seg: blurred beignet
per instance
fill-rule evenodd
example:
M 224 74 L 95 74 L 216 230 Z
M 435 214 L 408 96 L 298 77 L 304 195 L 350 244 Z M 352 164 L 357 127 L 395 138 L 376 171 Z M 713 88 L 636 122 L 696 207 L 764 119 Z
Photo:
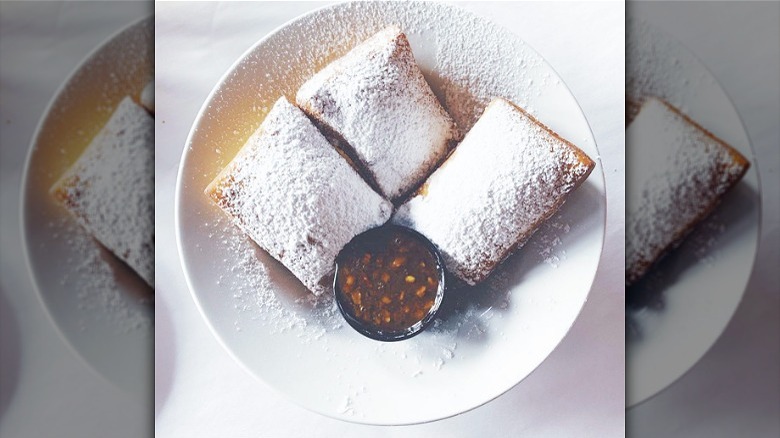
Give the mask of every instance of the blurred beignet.
M 247 141 L 238 154 L 207 187 L 206 194 L 230 216 L 236 224 L 262 248 L 286 267 L 316 296 L 331 289 L 335 259 L 338 253 L 354 236 L 386 222 L 392 213 L 392 205 L 371 189 L 343 157 L 328 142 L 301 110 L 282 97 L 275 104 L 259 128 Z
M 680 243 L 696 224 L 706 217 L 719 202 L 721 197 L 742 178 L 750 164 L 740 153 L 707 131 L 669 104 L 657 98 L 647 97 L 626 132 L 627 180 L 626 191 L 626 284 L 631 285 L 644 276 L 650 267 L 668 251 Z
M 430 239 L 441 251 L 449 271 L 470 285 L 481 282 L 511 253 L 524 244 L 542 222 L 552 216 L 563 203 L 567 195 L 588 177 L 595 164 L 585 153 L 547 128 L 526 112 L 508 101 L 498 98 L 490 103 L 480 118 L 451 155 L 426 181 L 416 195 L 398 209 L 393 222 L 412 227 Z
M 398 200 L 414 190 L 446 156 L 457 134 L 453 120 L 440 105 L 417 65 L 407 38 L 397 27 L 389 27 L 376 34 L 324 68 L 300 87 L 295 102 L 307 113 L 343 140 L 341 146 L 361 167 L 367 178 L 387 199 Z
M 76 161 L 51 188 L 51 192 L 89 233 L 93 236 L 106 248 L 125 263 L 150 285 L 154 287 L 154 120 L 147 111 L 126 96 L 119 104 L 108 121 Z

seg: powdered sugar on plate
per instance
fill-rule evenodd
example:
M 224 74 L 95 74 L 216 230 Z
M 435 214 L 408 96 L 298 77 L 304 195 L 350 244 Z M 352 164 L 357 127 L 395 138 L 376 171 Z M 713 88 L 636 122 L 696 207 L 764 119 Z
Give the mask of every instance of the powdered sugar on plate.
M 305 291 L 288 295 L 278 292 L 278 288 L 268 269 L 278 269 L 278 264 L 226 218 L 219 218 L 209 225 L 215 229 L 224 229 L 224 234 L 218 238 L 220 242 L 229 253 L 235 255 L 229 260 L 225 259 L 220 262 L 226 269 L 225 273 L 216 278 L 214 286 L 230 295 L 237 317 L 234 323 L 235 330 L 240 331 L 259 322 L 274 334 L 293 332 L 304 342 L 308 343 L 321 339 L 326 332 L 341 329 L 343 321 L 331 295 L 314 296 Z M 294 278 L 288 278 L 283 282 L 294 282 Z
M 223 154 L 214 157 L 215 162 L 205 170 L 209 181 L 225 166 L 259 125 L 278 97 L 285 96 L 292 101 L 301 86 L 329 63 L 388 26 L 396 26 L 407 35 L 415 59 L 428 83 L 444 108 L 455 121 L 462 134 L 468 131 L 493 97 L 502 97 L 522 107 L 534 116 L 538 113 L 532 102 L 546 86 L 559 84 L 559 79 L 551 74 L 543 60 L 524 43 L 508 31 L 461 9 L 444 4 L 409 2 L 357 2 L 324 9 L 291 22 L 284 35 L 285 43 L 276 50 L 273 57 L 255 57 L 250 53 L 229 76 L 225 86 L 218 89 L 209 105 L 220 111 L 220 120 L 241 121 L 222 137 L 209 139 L 213 150 L 220 149 Z M 458 29 L 432 25 L 444 19 L 458 19 Z M 362 23 L 358 27 L 333 24 L 355 21 Z
M 701 98 L 697 92 L 702 88 L 692 85 L 697 82 L 712 82 L 712 77 L 706 74 L 706 70 L 694 67 L 695 59 L 680 52 L 680 43 L 661 33 L 643 20 L 631 19 L 626 24 L 627 35 L 626 42 L 626 97 L 632 103 L 628 109 L 630 113 L 627 122 L 634 117 L 639 108 L 638 103 L 650 96 L 661 98 L 685 113 L 689 113 L 688 103 Z M 689 72 L 698 72 L 694 76 Z
M 233 75 L 244 75 L 261 62 L 266 72 L 251 84 L 255 89 L 242 91 L 242 96 L 255 94 L 259 97 L 249 105 L 233 105 L 219 110 L 225 119 L 246 119 L 247 123 L 224 138 L 212 138 L 216 165 L 203 174 L 208 177 L 225 165 L 242 140 L 262 119 L 272 105 L 274 96 L 294 96 L 302 84 L 331 61 L 341 56 L 366 39 L 390 25 L 399 27 L 408 37 L 417 62 L 440 102 L 459 125 L 462 134 L 470 129 L 493 97 L 503 97 L 521 106 L 531 114 L 537 112 L 528 102 L 547 82 L 559 83 L 550 73 L 538 74 L 537 70 L 546 70 L 546 64 L 518 39 L 505 30 L 474 16 L 463 10 L 444 5 L 405 2 L 374 4 L 370 3 L 348 4 L 304 17 L 290 25 L 296 29 L 285 49 L 273 58 L 247 58 Z M 550 242 L 534 244 L 544 262 L 553 267 L 558 265 L 565 253 L 552 251 L 561 241 L 552 237 Z M 430 24 L 453 14 L 461 17 L 458 32 Z M 220 106 L 219 102 L 234 92 L 229 86 L 217 91 L 213 105 Z M 358 28 L 330 25 L 330 23 L 354 20 L 356 15 L 363 25 Z
M 537 239 L 530 243 L 542 258 L 544 263 L 556 269 L 560 264 L 566 260 L 566 250 L 559 248 L 563 243 L 562 238 L 572 229 L 568 222 L 563 222 L 558 218 L 554 217 L 543 224 L 540 228 L 536 235 Z
M 403 342 L 381 343 L 361 336 L 345 324 L 328 294 L 313 298 L 296 278 L 228 221 L 201 191 L 232 160 L 280 95 L 290 99 L 310 76 L 372 35 L 389 26 L 398 26 L 408 37 L 416 60 L 438 99 L 463 128 L 470 128 L 493 97 L 502 96 L 535 114 L 534 102 L 556 106 L 555 112 L 543 107 L 551 128 L 582 142 L 588 151 L 594 149 L 586 124 L 572 97 L 541 58 L 510 33 L 453 6 L 434 3 L 366 2 L 342 4 L 325 8 L 291 22 L 247 53 L 215 90 L 192 131 L 181 169 L 179 192 L 179 238 L 184 266 L 193 292 L 205 316 L 222 342 L 249 371 L 306 406 L 334 417 L 361 422 L 391 424 L 427 421 L 461 412 L 498 395 L 530 373 L 563 337 L 584 301 L 589 283 L 569 282 L 565 278 L 588 278 L 591 267 L 595 270 L 603 234 L 598 193 L 600 180 L 570 202 L 578 213 L 563 212 L 560 229 L 544 225 L 518 257 L 512 257 L 474 290 L 452 292 L 447 310 L 428 330 Z M 411 397 L 426 397 L 436 401 L 421 407 L 403 405 Z M 569 252 L 570 242 L 582 250 Z
M 151 289 L 132 273 L 126 272 L 128 268 L 120 262 L 71 218 L 64 217 L 48 223 L 55 244 L 63 243 L 69 250 L 69 256 L 62 261 L 69 267 L 61 278 L 59 283 L 63 291 L 77 301 L 76 306 L 81 313 L 78 324 L 80 331 L 94 330 L 90 323 L 94 319 L 110 327 L 117 333 L 121 334 L 139 330 L 148 330 L 152 324 L 150 309 L 153 305 Z M 123 278 L 138 293 L 130 293 L 120 286 L 119 278 Z
M 279 265 L 226 218 L 219 217 L 209 224 L 209 228 L 226 230 L 219 238 L 223 250 L 235 256 L 220 261 L 219 265 L 226 268 L 225 273 L 215 279 L 216 288 L 226 294 L 236 312 L 236 318 L 233 325 L 236 331 L 255 329 L 258 323 L 272 334 L 292 333 L 304 343 L 319 342 L 322 348 L 327 348 L 327 335 L 348 328 L 334 301 L 332 294 L 312 295 L 305 291 L 289 272 L 284 272 L 281 279 L 278 272 Z M 449 360 L 454 358 L 459 339 L 468 340 L 488 330 L 486 322 L 495 315 L 492 305 L 499 311 L 506 309 L 510 287 L 506 274 L 499 273 L 485 284 L 485 296 L 481 299 L 492 303 L 487 306 L 462 302 L 448 321 L 437 320 L 429 330 L 431 336 L 419 336 L 403 342 L 391 343 L 372 342 L 376 354 L 392 355 L 395 361 L 399 359 L 404 363 L 401 371 L 412 377 L 441 367 Z M 291 285 L 281 291 L 279 284 Z

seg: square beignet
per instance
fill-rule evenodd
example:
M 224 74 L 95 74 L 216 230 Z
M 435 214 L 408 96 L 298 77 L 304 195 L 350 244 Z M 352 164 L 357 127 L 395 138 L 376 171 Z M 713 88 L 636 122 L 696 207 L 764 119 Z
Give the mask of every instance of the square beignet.
M 77 160 L 52 187 L 50 192 L 96 240 L 131 268 L 150 286 L 154 287 L 154 120 L 148 111 L 126 96 L 119 104 L 110 118 Z
M 331 289 L 335 259 L 340 250 L 356 235 L 387 222 L 392 212 L 392 205 L 370 188 L 351 166 L 317 129 L 302 111 L 282 97 L 275 104 L 259 128 L 247 141 L 237 155 L 207 187 L 206 194 L 230 216 L 236 224 L 262 248 L 286 267 L 316 296 Z
M 510 102 L 499 98 L 490 103 L 480 118 L 451 155 L 426 181 L 416 195 L 398 209 L 393 221 L 411 227 L 430 239 L 441 251 L 449 272 L 471 285 L 481 282 L 510 254 L 525 243 L 542 222 L 551 217 L 563 203 L 567 195 L 587 178 L 595 164 L 585 153 L 540 123 L 535 118 Z
M 347 154 L 355 160 L 367 178 L 386 198 L 396 201 L 413 191 L 450 152 L 450 141 L 455 139 L 457 134 L 454 122 L 439 103 L 417 65 L 407 38 L 397 27 L 389 27 L 373 36 L 353 49 L 344 56 L 332 62 L 302 85 L 296 96 L 296 103 L 308 114 L 346 143 L 341 145 Z
M 627 173 L 626 198 L 626 284 L 631 285 L 644 276 L 651 266 L 668 251 L 678 245 L 689 232 L 714 209 L 723 195 L 740 180 L 750 166 L 744 156 L 694 122 L 678 110 L 662 100 L 651 97 L 645 99 L 638 113 L 626 130 Z

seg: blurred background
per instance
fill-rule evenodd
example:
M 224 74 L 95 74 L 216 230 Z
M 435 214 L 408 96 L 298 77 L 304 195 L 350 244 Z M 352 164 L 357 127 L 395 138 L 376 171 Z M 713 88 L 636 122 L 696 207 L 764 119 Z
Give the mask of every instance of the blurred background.
M 749 200 L 748 205 L 727 198 L 715 213 L 721 220 L 725 217 L 739 218 L 757 211 L 757 223 L 731 230 L 727 227 L 720 232 L 739 234 L 757 226 L 757 248 L 711 274 L 727 278 L 747 264 L 746 287 L 735 290 L 725 288 L 726 281 L 712 285 L 705 297 L 690 314 L 715 311 L 723 297 L 744 292 L 735 311 L 725 319 L 721 334 L 700 360 L 690 363 L 685 374 L 665 388 L 661 387 L 626 411 L 627 435 L 634 437 L 682 436 L 691 437 L 780 436 L 780 275 L 780 201 L 780 127 L 780 3 L 776 2 L 627 2 L 628 25 L 628 46 L 642 44 L 642 34 L 635 28 L 646 24 L 675 42 L 695 60 L 700 61 L 714 78 L 711 90 L 720 87 L 730 99 L 747 134 L 754 156 L 748 156 L 758 174 L 761 198 L 735 188 L 737 196 Z M 707 80 L 706 73 L 665 89 L 676 89 L 682 96 L 661 96 L 683 106 L 692 118 L 705 114 L 703 126 L 717 134 L 731 135 L 726 124 L 708 125 L 707 114 L 716 100 L 712 94 L 687 95 Z M 669 66 L 656 72 L 667 81 L 685 61 L 680 57 L 664 56 L 658 45 L 655 63 Z M 658 363 L 672 363 L 686 352 L 685 344 L 658 357 Z M 675 297 L 666 296 L 661 306 L 650 306 L 648 312 L 671 314 Z M 639 381 L 648 376 L 637 375 L 637 367 L 627 369 L 627 399 L 632 400 L 632 380 Z M 707 327 L 707 318 L 698 317 L 689 322 L 697 327 Z M 718 253 L 712 252 L 713 259 L 702 259 L 702 263 L 718 266 Z M 634 69 L 628 48 L 627 80 Z M 627 352 L 631 363 L 632 346 L 629 338 Z M 679 332 L 677 337 L 685 339 L 690 333 Z M 628 168 L 627 184 L 631 185 L 631 172 Z M 686 349 L 694 349 L 700 346 L 689 344 Z
M 0 435 L 5 438 L 28 437 L 134 437 L 151 436 L 153 428 L 151 359 L 153 320 L 153 304 L 148 295 L 138 309 L 131 307 L 137 298 L 96 279 L 99 268 L 121 273 L 128 269 L 120 264 L 106 268 L 114 257 L 102 251 L 68 215 L 66 211 L 54 203 L 37 205 L 26 215 L 31 222 L 40 222 L 40 233 L 33 230 L 31 236 L 49 233 L 61 244 L 72 246 L 68 256 L 55 246 L 26 242 L 38 266 L 34 280 L 24 251 L 20 209 L 25 164 L 37 126 L 60 89 L 76 69 L 82 67 L 86 58 L 125 28 L 154 13 L 150 2 L 4 2 L 0 3 L 0 204 Z M 50 138 L 51 150 L 38 150 L 42 163 L 55 165 L 56 170 L 38 174 L 31 168 L 28 188 L 46 196 L 48 187 L 75 158 L 110 116 L 119 98 L 141 91 L 125 88 L 127 75 L 136 75 L 138 84 L 151 78 L 151 20 L 140 38 L 131 38 L 111 47 L 112 56 L 100 58 L 83 72 L 81 89 L 62 89 L 63 97 L 48 120 L 60 121 L 79 135 Z M 109 357 L 108 344 L 132 336 L 141 354 Z M 124 376 L 135 376 L 124 383 L 105 369 L 120 360 Z M 142 73 L 133 62 L 140 55 L 145 69 Z M 94 78 L 107 73 L 108 77 L 97 82 Z M 40 258 L 48 253 L 45 263 Z

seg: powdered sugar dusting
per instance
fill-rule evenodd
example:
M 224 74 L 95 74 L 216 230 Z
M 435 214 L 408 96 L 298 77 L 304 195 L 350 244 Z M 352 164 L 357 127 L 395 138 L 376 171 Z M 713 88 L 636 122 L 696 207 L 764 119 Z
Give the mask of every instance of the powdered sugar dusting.
M 450 272 L 472 285 L 481 281 L 512 251 L 524 243 L 543 221 L 552 216 L 572 190 L 587 177 L 595 164 L 578 149 L 551 133 L 513 105 L 498 98 L 488 108 L 447 161 L 428 179 L 420 193 L 398 209 L 394 222 L 412 227 L 433 241 L 440 249 Z
M 301 87 L 296 96 L 297 103 L 308 113 L 334 130 L 346 141 L 360 161 L 364 164 L 384 195 L 392 199 L 400 197 L 419 185 L 437 163 L 442 160 L 448 151 L 448 142 L 457 136 L 452 120 L 439 104 L 416 64 L 406 36 L 396 27 L 391 27 L 378 33 L 315 75 Z
M 498 269 L 488 280 L 481 284 L 479 293 L 472 293 L 468 290 L 450 289 L 442 307 L 441 314 L 423 334 L 404 342 L 376 344 L 373 354 L 397 365 L 397 372 L 410 378 L 422 379 L 440 371 L 454 361 L 468 361 L 475 352 L 472 346 L 484 344 L 487 338 L 494 337 L 506 338 L 506 334 L 497 328 L 503 325 L 495 320 L 502 319 L 510 306 L 511 292 L 514 281 L 505 269 Z
M 223 261 L 229 270 L 215 280 L 215 285 L 226 294 L 236 312 L 235 330 L 241 331 L 260 323 L 272 334 L 292 334 L 303 344 L 317 343 L 319 347 L 328 350 L 328 336 L 347 327 L 335 304 L 332 294 L 315 295 L 295 293 L 296 286 L 287 287 L 279 286 L 286 281 L 271 277 L 274 267 L 265 253 L 237 228 L 231 226 L 226 219 L 218 218 L 210 227 L 227 230 L 219 243 L 236 257 Z M 503 271 L 499 271 L 484 284 L 484 291 L 478 302 L 464 302 L 457 306 L 446 320 L 438 319 L 424 334 L 403 342 L 392 343 L 372 342 L 374 356 L 387 356 L 389 363 L 398 363 L 398 372 L 409 377 L 420 377 L 439 370 L 449 362 L 464 354 L 458 352 L 460 343 L 477 343 L 489 333 L 489 321 L 493 318 L 499 318 L 508 306 L 511 281 Z M 358 397 L 365 389 L 350 387 L 354 391 L 353 398 Z M 357 356 L 353 360 L 360 361 L 361 357 Z
M 423 75 L 441 104 L 457 124 L 461 135 L 471 128 L 493 97 L 502 97 L 519 105 L 532 114 L 537 114 L 531 102 L 548 83 L 557 83 L 558 79 L 548 73 L 543 60 L 510 32 L 465 10 L 445 4 L 410 2 L 355 2 L 324 9 L 295 21 L 283 30 L 279 37 L 282 41 L 274 56 L 248 56 L 233 73 L 227 84 L 216 93 L 212 104 L 221 111 L 220 120 L 237 120 L 238 132 L 211 141 L 229 153 L 216 158 L 215 169 L 223 168 L 257 126 L 279 96 L 294 97 L 302 85 L 330 63 L 389 26 L 396 26 L 408 37 L 414 57 Z M 458 29 L 433 25 L 444 20 L 458 21 Z M 240 79 L 240 89 L 231 87 L 230 80 L 252 74 L 252 80 Z M 359 22 L 361 26 L 346 26 L 342 24 Z
M 217 230 L 225 230 L 218 240 L 224 254 L 231 254 L 231 258 L 221 261 L 227 268 L 215 281 L 215 285 L 236 310 L 234 325 L 236 331 L 251 330 L 259 324 L 270 334 L 292 334 L 301 344 L 315 344 L 324 350 L 329 350 L 329 336 L 348 328 L 333 299 L 332 293 L 316 296 L 298 291 L 301 287 L 280 278 L 279 269 L 266 253 L 255 244 L 239 228 L 231 226 L 229 219 L 219 217 L 208 227 Z M 423 378 L 444 368 L 451 361 L 466 358 L 467 352 L 459 347 L 464 344 L 479 344 L 488 336 L 507 336 L 492 329 L 491 319 L 503 317 L 509 306 L 513 279 L 501 268 L 483 284 L 478 298 L 459 302 L 450 309 L 444 319 L 437 319 L 425 333 L 403 342 L 389 343 L 370 341 L 372 346 L 369 358 L 357 354 L 353 359 L 357 364 L 362 360 L 383 360 L 397 365 L 396 374 L 410 378 Z M 367 389 L 362 386 L 355 386 L 353 380 L 339 375 L 338 379 L 352 392 L 349 403 L 342 399 L 332 401 L 343 405 L 346 414 L 358 416 L 363 414 L 351 404 Z
M 257 131 L 248 141 L 239 154 L 206 190 L 215 202 L 240 225 L 249 236 L 276 259 L 280 261 L 316 295 L 330 290 L 335 260 L 338 253 L 355 235 L 387 222 L 393 207 L 369 187 L 349 164 L 328 142 L 303 113 L 284 98 L 280 98 Z
M 107 123 L 73 165 L 52 188 L 52 192 L 86 229 L 119 258 L 125 262 L 149 284 L 154 286 L 154 192 L 153 188 L 154 146 L 154 130 L 152 117 L 141 107 L 127 97 L 119 105 Z
M 53 239 L 62 241 L 67 247 L 70 255 L 63 262 L 70 267 L 59 281 L 64 290 L 69 291 L 77 298 L 77 308 L 84 313 L 79 320 L 79 330 L 91 330 L 89 320 L 93 318 L 106 322 L 119 333 L 124 333 L 149 328 L 152 322 L 150 314 L 137 305 L 132 305 L 130 301 L 137 301 L 143 305 L 152 305 L 147 297 L 124 293 L 117 280 L 117 269 L 124 269 L 117 265 L 113 266 L 108 262 L 112 256 L 79 226 L 69 218 L 62 218 L 49 224 Z
M 120 34 L 106 43 L 84 64 L 78 70 L 61 91 L 52 110 L 68 123 L 56 130 L 57 141 L 67 151 L 81 151 L 104 125 L 116 108 L 120 101 L 128 95 L 137 102 L 142 102 L 142 87 L 154 78 L 154 21 L 152 16 L 127 28 Z M 78 123 L 73 123 L 74 114 Z M 55 126 L 61 122 L 54 120 Z
M 309 294 L 300 295 L 279 293 L 280 287 L 271 277 L 268 256 L 240 230 L 232 226 L 226 218 L 218 218 L 211 226 L 215 229 L 225 229 L 224 235 L 220 239 L 221 244 L 235 257 L 222 261 L 229 268 L 216 279 L 216 287 L 229 293 L 237 315 L 234 326 L 237 331 L 243 331 L 248 321 L 254 323 L 261 322 L 273 334 L 293 332 L 305 343 L 316 341 L 323 337 L 326 332 L 340 329 L 344 325 L 331 294 L 316 296 Z
M 530 103 L 532 94 L 543 88 L 546 83 L 559 81 L 548 73 L 536 74 L 543 66 L 543 61 L 535 55 L 516 38 L 507 31 L 464 12 L 457 33 L 448 32 L 435 35 L 438 44 L 435 69 L 429 74 L 429 81 L 438 85 L 440 100 L 464 133 L 471 129 L 491 101 L 498 97 L 504 98 L 524 108 L 529 114 L 536 115 L 536 110 Z M 431 9 L 430 13 L 453 13 L 443 8 L 441 12 Z M 486 26 L 491 27 L 490 31 L 486 31 Z
M 673 108 L 656 98 L 648 98 L 636 118 L 627 129 L 628 169 L 633 181 L 627 186 L 626 283 L 631 284 L 644 275 L 653 263 L 676 244 L 701 220 L 715 207 L 722 195 L 740 179 L 749 165 L 741 155 L 694 124 Z
M 692 86 L 691 82 L 701 82 L 711 80 L 704 69 L 692 69 L 690 64 L 694 61 L 680 53 L 681 49 L 678 43 L 660 32 L 644 21 L 633 19 L 626 24 L 628 34 L 626 40 L 626 68 L 627 124 L 633 119 L 639 110 L 641 102 L 648 96 L 658 97 L 670 103 L 684 113 L 689 113 L 686 102 L 695 102 L 697 98 L 696 93 L 699 88 Z M 699 77 L 690 76 L 690 71 L 699 71 Z
M 518 334 L 506 328 L 532 330 L 530 323 L 515 325 L 512 313 L 530 303 L 553 308 L 552 299 L 533 301 L 524 294 L 513 293 L 521 279 L 534 278 L 539 264 L 548 269 L 567 257 L 553 234 L 566 234 L 568 224 L 549 221 L 531 242 L 540 251 L 527 251 L 528 257 L 512 258 L 482 283 L 468 290 L 429 329 L 412 339 L 396 343 L 380 343 L 363 338 L 348 327 L 333 304 L 331 293 L 315 296 L 306 292 L 304 287 L 236 227 L 231 227 L 226 216 L 206 226 L 216 237 L 227 270 L 214 286 L 220 295 L 217 306 L 227 301 L 235 310 L 234 327 L 251 346 L 254 335 L 279 334 L 277 338 L 289 343 L 292 358 L 329 369 L 327 385 L 311 382 L 333 413 L 354 418 L 372 418 L 374 414 L 363 408 L 385 390 L 385 383 L 395 381 L 421 388 L 460 372 L 501 349 Z M 210 164 L 197 168 L 191 181 L 203 181 L 201 187 L 225 166 L 256 128 L 278 96 L 294 97 L 299 87 L 327 65 L 382 29 L 395 25 L 407 35 L 417 63 L 440 103 L 463 128 L 461 134 L 471 128 L 494 96 L 504 97 L 532 113 L 536 112 L 529 102 L 545 89 L 545 81 L 558 81 L 546 69 L 543 61 L 510 33 L 455 7 L 440 4 L 357 2 L 324 9 L 292 23 L 275 36 L 273 57 L 262 49 L 249 54 L 215 96 L 193 146 L 207 151 L 202 161 Z M 436 22 L 451 22 L 454 15 L 457 26 L 437 27 Z M 389 377 L 378 383 L 376 368 Z M 219 124 L 229 124 L 228 129 L 213 129 Z M 357 20 L 358 26 L 344 26 Z M 323 376 L 314 372 L 309 377 Z M 293 348 L 300 343 L 307 347 Z
M 726 226 L 722 221 L 720 217 L 716 212 L 709 216 L 705 222 L 698 227 L 696 231 L 689 237 L 694 249 L 693 253 L 698 260 L 707 265 L 712 265 L 718 258 L 718 253 L 713 250 L 719 238 L 726 230 Z
M 540 227 L 540 231 L 536 234 L 537 238 L 533 242 L 533 246 L 537 251 L 544 263 L 556 269 L 562 262 L 566 260 L 566 254 L 565 250 L 559 248 L 563 242 L 561 237 L 569 233 L 571 228 L 568 223 L 552 218 L 546 222 Z

